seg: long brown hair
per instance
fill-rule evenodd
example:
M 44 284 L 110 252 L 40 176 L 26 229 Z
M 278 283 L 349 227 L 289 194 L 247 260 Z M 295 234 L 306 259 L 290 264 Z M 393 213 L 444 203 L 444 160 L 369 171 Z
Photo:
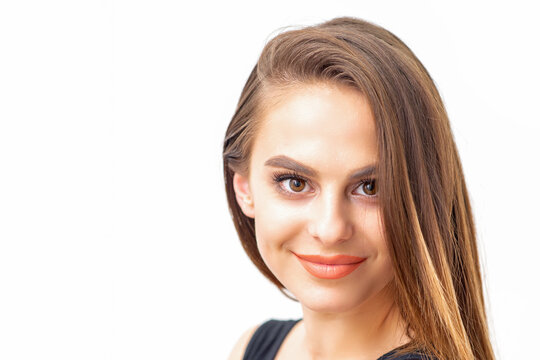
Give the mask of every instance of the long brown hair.
M 236 201 L 232 180 L 235 172 L 248 174 L 252 142 L 263 110 L 268 104 L 269 89 L 278 89 L 295 84 L 327 82 L 355 87 L 368 98 L 376 122 L 379 150 L 379 193 L 385 237 L 395 271 L 395 285 L 397 303 L 413 340 L 402 350 L 422 350 L 443 360 L 458 359 L 470 360 L 474 359 L 491 360 L 494 356 L 489 338 L 473 217 L 461 164 L 443 102 L 428 72 L 408 47 L 392 33 L 374 24 L 352 17 L 341 17 L 313 26 L 283 32 L 266 44 L 244 87 L 236 110 L 226 132 L 223 150 L 225 185 L 229 207 L 238 234 L 247 254 L 260 271 L 283 291 L 283 286 L 263 262 L 256 245 L 254 220 L 244 215 Z

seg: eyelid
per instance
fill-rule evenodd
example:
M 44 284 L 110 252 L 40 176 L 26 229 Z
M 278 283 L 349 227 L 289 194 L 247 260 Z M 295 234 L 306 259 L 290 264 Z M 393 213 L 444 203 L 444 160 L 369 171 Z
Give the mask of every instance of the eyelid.
M 314 187 L 310 184 L 310 180 L 294 171 L 288 170 L 282 172 L 278 171 L 273 173 L 273 179 L 279 191 L 289 196 L 295 196 L 310 192 L 309 191 L 305 192 L 295 192 L 286 190 L 281 186 L 281 182 L 286 180 L 297 179 L 301 180 L 305 182 L 311 187 Z M 359 180 L 353 185 L 349 188 L 351 192 L 364 185 L 365 183 L 378 180 L 375 177 L 369 176 L 365 178 L 360 180 Z M 359 196 L 367 199 L 372 200 L 378 197 L 378 191 L 375 195 L 359 194 L 354 196 Z
M 293 171 L 288 171 L 284 172 L 277 172 L 273 173 L 273 180 L 279 191 L 283 193 L 288 196 L 294 196 L 303 194 L 308 192 L 301 191 L 303 192 L 296 192 L 285 190 L 281 185 L 282 181 L 296 179 L 303 181 L 311 187 L 312 187 L 309 180 L 303 176 Z
M 373 177 L 371 178 L 366 178 L 361 180 L 354 186 L 353 190 L 360 188 L 365 184 L 371 182 L 377 182 L 377 179 Z M 378 190 L 375 195 L 362 194 L 358 195 L 369 199 L 373 199 L 378 197 Z

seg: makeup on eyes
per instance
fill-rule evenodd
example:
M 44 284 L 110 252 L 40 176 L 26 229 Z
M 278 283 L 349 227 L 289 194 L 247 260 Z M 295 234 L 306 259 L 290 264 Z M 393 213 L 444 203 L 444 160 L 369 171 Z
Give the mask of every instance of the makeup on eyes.
M 283 189 L 282 182 L 289 180 L 298 180 L 306 184 L 312 188 L 308 179 L 298 173 L 299 172 L 293 171 L 288 170 L 286 171 L 277 171 L 272 173 L 272 179 L 278 191 L 288 196 L 295 196 L 307 193 L 310 191 L 302 191 L 305 187 L 298 191 L 291 191 Z M 359 194 L 356 196 L 361 196 L 366 198 L 372 200 L 377 197 L 377 184 L 376 179 L 372 178 L 364 178 L 354 185 L 353 190 L 359 188 L 366 186 L 368 187 L 367 191 L 364 188 L 364 194 Z M 366 193 L 371 192 L 375 190 L 374 194 Z
M 316 170 L 293 159 L 287 156 L 283 155 L 278 155 L 272 157 L 265 161 L 265 166 L 268 166 L 278 168 L 283 168 L 291 171 L 297 174 L 303 174 L 307 177 L 313 178 L 317 178 L 318 174 Z M 348 177 L 351 182 L 355 180 L 366 178 L 373 176 L 376 172 L 376 164 L 370 164 L 362 168 L 352 171 L 352 174 Z

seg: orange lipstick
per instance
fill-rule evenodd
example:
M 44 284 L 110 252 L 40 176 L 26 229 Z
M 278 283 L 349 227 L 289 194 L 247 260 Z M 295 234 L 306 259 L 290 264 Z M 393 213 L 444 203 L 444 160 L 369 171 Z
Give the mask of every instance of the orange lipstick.
M 342 255 L 325 256 L 317 255 L 305 255 L 293 253 L 298 259 L 302 266 L 312 275 L 321 279 L 338 279 L 344 277 L 352 272 L 359 267 L 362 262 L 366 260 L 366 258 L 356 257 L 358 256 Z

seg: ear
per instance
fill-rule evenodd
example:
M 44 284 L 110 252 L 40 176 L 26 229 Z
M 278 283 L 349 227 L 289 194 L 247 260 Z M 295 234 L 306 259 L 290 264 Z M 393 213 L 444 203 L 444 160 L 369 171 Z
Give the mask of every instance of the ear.
M 233 185 L 237 201 L 240 207 L 245 215 L 251 218 L 255 217 L 254 207 L 254 203 L 251 192 L 249 184 L 248 178 L 238 173 L 235 173 L 233 179 Z

